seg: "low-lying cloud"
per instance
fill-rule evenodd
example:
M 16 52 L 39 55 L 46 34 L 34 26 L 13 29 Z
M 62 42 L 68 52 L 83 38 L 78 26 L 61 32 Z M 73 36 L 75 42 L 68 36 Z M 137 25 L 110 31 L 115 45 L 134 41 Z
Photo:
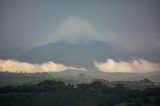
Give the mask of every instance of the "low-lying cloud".
M 106 62 L 101 62 L 103 63 L 98 62 L 94 62 L 94 63 L 96 67 L 99 71 L 108 72 L 116 72 L 131 73 L 143 73 L 148 72 L 159 71 L 160 69 L 160 64 L 155 64 L 157 63 L 150 62 L 144 59 L 134 59 L 127 61 L 116 61 L 112 59 L 107 59 Z
M 83 68 L 79 68 L 68 66 L 62 65 L 64 64 L 56 63 L 51 61 L 39 64 L 34 64 L 26 62 L 19 61 L 14 59 L 8 59 L 6 60 L 0 60 L 0 71 L 3 72 L 7 71 L 10 72 L 23 72 L 28 73 L 43 72 L 59 72 L 64 71 L 68 69 L 79 70 L 85 71 L 85 69 Z

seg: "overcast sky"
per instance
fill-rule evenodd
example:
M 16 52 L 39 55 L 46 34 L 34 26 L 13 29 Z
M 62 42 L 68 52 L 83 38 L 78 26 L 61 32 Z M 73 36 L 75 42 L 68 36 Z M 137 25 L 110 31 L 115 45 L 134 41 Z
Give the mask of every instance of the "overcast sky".
M 78 42 L 79 40 L 86 41 L 96 41 L 94 40 L 109 42 L 114 47 L 118 50 L 126 52 L 155 52 L 160 51 L 160 0 L 0 0 L 0 50 L 7 49 L 16 48 L 20 48 L 29 49 L 41 45 L 53 42 L 65 41 L 72 42 Z

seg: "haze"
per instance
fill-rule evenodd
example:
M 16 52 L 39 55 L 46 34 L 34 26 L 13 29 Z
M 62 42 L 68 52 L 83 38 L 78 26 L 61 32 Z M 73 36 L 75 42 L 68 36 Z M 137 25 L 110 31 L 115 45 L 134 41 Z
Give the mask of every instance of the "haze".
M 27 71 L 36 72 L 51 71 L 56 72 L 63 71 L 67 69 L 88 70 L 96 70 L 106 72 L 133 72 L 140 73 L 151 72 L 160 70 L 160 20 L 160 0 L 123 0 L 119 1 L 113 0 L 56 0 L 17 0 L 0 0 L 0 67 L 1 71 L 19 72 L 19 70 L 26 72 Z M 22 68 L 18 65 L 24 66 Z

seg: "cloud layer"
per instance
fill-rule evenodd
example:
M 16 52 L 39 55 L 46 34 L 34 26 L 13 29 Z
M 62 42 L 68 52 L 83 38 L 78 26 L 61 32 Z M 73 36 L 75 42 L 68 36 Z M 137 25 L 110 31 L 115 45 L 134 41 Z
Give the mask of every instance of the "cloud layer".
M 99 71 L 108 72 L 115 72 L 132 73 L 144 73 L 148 72 L 159 71 L 160 69 L 160 64 L 155 63 L 147 61 L 148 60 L 140 59 L 134 59 L 127 61 L 116 61 L 112 59 L 107 59 L 106 62 L 99 62 L 95 61 L 94 64 Z M 56 63 L 51 61 L 39 64 L 34 64 L 26 62 L 24 62 L 12 59 L 8 59 L 6 60 L 0 60 L 0 71 L 3 72 L 7 71 L 10 72 L 24 72 L 28 73 L 43 72 L 59 72 L 64 71 L 68 69 L 79 70 L 86 71 L 86 69 L 84 68 L 79 68 L 68 66 L 62 65 L 64 64 Z
M 99 31 L 96 27 L 97 27 L 94 23 L 85 19 L 81 17 L 76 16 L 73 16 L 66 18 L 64 21 L 59 24 L 55 33 L 49 37 L 47 41 L 52 42 L 66 41 L 74 43 L 81 41 L 102 41 L 110 43 L 110 44 L 118 50 L 122 52 L 143 52 L 158 51 L 160 47 L 159 38 L 160 40 L 159 34 L 150 30 L 148 31 L 147 31 L 132 33 L 119 32 L 117 31 L 108 29 Z
M 50 36 L 52 37 L 48 39 L 53 41 L 49 41 L 51 42 L 66 41 L 73 43 L 74 41 L 74 43 L 80 41 L 87 41 L 96 40 L 100 40 L 101 36 L 102 37 L 101 35 L 96 29 L 93 23 L 80 17 L 76 16 L 72 16 L 65 19 L 62 23 L 61 22 L 57 28 L 56 33 L 53 34 L 57 36 Z
M 0 49 L 4 50 L 12 48 L 30 49 L 38 46 L 50 43 L 53 43 L 61 41 L 73 42 L 76 43 L 80 41 L 103 41 L 108 43 L 114 47 L 117 51 L 131 53 L 137 53 L 142 52 L 140 53 L 147 52 L 155 52 L 160 51 L 160 32 L 152 30 L 148 30 L 136 31 L 131 31 L 135 28 L 129 30 L 126 28 L 110 28 L 110 24 L 106 24 L 105 28 L 102 24 L 97 25 L 97 22 L 84 17 L 77 16 L 73 16 L 75 15 L 64 18 L 64 20 L 63 20 L 55 22 L 55 25 L 48 26 L 44 27 L 43 25 L 38 25 L 40 27 L 41 28 L 32 28 L 31 24 L 25 23 L 20 23 L 24 25 L 29 25 L 28 29 L 23 30 L 24 27 L 18 26 L 20 27 L 15 27 L 15 25 L 12 26 L 13 28 L 10 33 L 12 34 L 7 34 L 8 32 L 8 28 L 5 33 L 0 35 L 5 35 L 1 37 L 2 40 L 0 45 Z M 119 31 L 119 29 L 122 29 L 126 29 L 123 31 Z M 14 35 L 11 37 L 12 36 L 6 37 L 6 35 L 7 35 Z M 38 20 L 41 22 L 36 22 L 39 23 L 44 22 L 41 20 Z M 38 21 L 37 19 L 31 23 Z M 24 40 L 17 40 L 19 39 L 26 39 Z M 38 24 L 35 23 L 34 26 Z M 119 26 L 123 26 L 124 24 L 123 24 Z M 11 47 L 13 46 L 18 46 L 16 47 Z M 23 47 L 18 47 L 20 46 L 25 46 Z M 22 36 L 22 35 L 26 35 L 27 36 Z M 15 20 L 12 22 L 16 22 Z M 18 36 L 16 35 L 21 34 Z M 27 21 L 22 21 L 25 22 Z M 51 23 L 53 22 L 48 22 Z M 127 22 L 124 23 L 126 24 Z
M 119 61 L 119 62 L 112 59 L 107 59 L 106 62 L 98 63 L 100 62 L 94 62 L 94 63 L 96 67 L 99 71 L 108 72 L 120 72 L 127 73 L 125 72 L 130 73 L 143 73 L 148 72 L 159 71 L 160 69 L 160 64 L 153 63 L 143 59 L 134 59 L 127 61 Z
M 78 70 L 82 70 L 85 71 L 85 69 L 83 68 L 77 68 L 63 65 L 63 64 L 52 62 L 52 61 L 40 64 L 33 64 L 26 62 L 24 62 L 12 59 L 8 59 L 6 60 L 0 60 L 0 71 L 5 72 L 3 71 L 16 72 L 24 72 L 28 73 L 43 72 L 59 72 L 64 71 L 68 69 Z

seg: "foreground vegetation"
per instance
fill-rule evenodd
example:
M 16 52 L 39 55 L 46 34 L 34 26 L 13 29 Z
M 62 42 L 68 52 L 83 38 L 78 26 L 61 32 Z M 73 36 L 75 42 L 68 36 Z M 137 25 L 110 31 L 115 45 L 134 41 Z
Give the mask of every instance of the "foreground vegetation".
M 89 84 L 79 84 L 76 86 L 70 85 L 65 85 L 64 82 L 60 81 L 50 80 L 45 80 L 45 81 L 32 85 L 28 85 L 10 86 L 0 87 L 0 106 L 52 106 L 159 106 L 160 104 L 160 88 L 146 88 L 146 89 L 142 91 L 138 90 L 127 89 L 123 84 L 118 84 L 114 87 L 109 87 L 103 84 L 99 81 L 95 81 Z

